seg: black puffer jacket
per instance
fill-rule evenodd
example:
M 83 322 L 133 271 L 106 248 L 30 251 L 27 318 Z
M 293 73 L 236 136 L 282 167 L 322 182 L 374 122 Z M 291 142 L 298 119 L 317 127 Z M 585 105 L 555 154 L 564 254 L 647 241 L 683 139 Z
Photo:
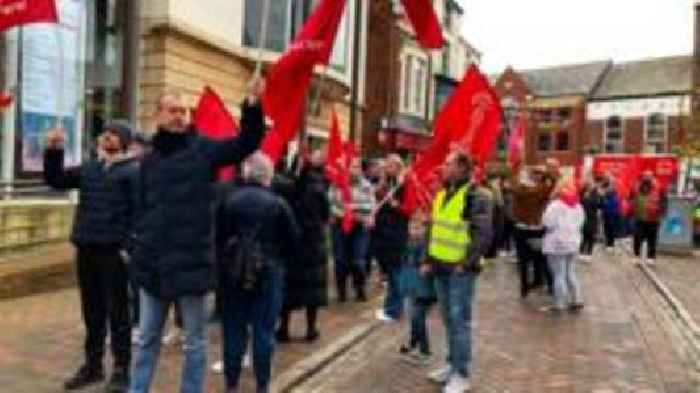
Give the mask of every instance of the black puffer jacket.
M 244 105 L 242 109 L 241 134 L 236 138 L 216 142 L 203 137 L 193 130 L 185 134 L 175 134 L 160 130 L 153 139 L 153 150 L 142 159 L 136 178 L 139 185 L 130 189 L 137 193 L 134 225 L 131 232 L 132 271 L 138 284 L 154 296 L 167 300 L 187 295 L 201 295 L 212 289 L 215 283 L 214 266 L 214 182 L 216 170 L 229 164 L 238 164 L 257 148 L 263 135 L 264 123 L 261 106 Z
M 78 189 L 80 193 L 73 226 L 71 241 L 78 246 L 120 247 L 125 237 L 125 225 L 119 218 L 119 212 L 123 207 L 123 201 L 118 192 L 111 184 L 109 180 L 113 167 L 108 167 L 104 162 L 92 159 L 80 167 L 66 170 L 64 166 L 64 149 L 47 149 L 44 155 L 44 178 L 46 183 L 53 188 L 63 190 Z
M 289 262 L 298 252 L 301 238 L 300 229 L 289 205 L 282 197 L 276 194 L 271 190 L 260 185 L 247 183 L 230 189 L 226 194 L 217 212 L 217 247 L 221 251 L 231 237 L 242 235 L 256 235 L 256 240 L 263 245 L 263 251 L 266 257 L 276 261 Z

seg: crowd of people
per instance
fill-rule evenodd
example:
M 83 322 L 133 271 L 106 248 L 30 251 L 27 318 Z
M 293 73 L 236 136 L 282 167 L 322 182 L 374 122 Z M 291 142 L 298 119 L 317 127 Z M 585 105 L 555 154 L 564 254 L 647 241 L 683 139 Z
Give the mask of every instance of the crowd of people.
M 164 331 L 170 307 L 174 305 L 177 323 L 183 331 L 184 362 L 180 390 L 184 393 L 202 392 L 207 368 L 207 294 L 216 293 L 216 317 L 221 323 L 223 342 L 223 372 L 227 393 L 239 392 L 241 372 L 252 334 L 252 357 L 258 393 L 269 392 L 274 345 L 291 341 L 290 320 L 295 310 L 303 310 L 306 318 L 305 340 L 312 342 L 320 338 L 319 312 L 329 304 L 329 260 L 332 255 L 337 302 L 366 302 L 373 264 L 387 291 L 376 318 L 389 322 L 407 319 L 408 333 L 398 352 L 419 365 L 428 365 L 432 355 L 426 318 L 433 304 L 439 310 L 447 337 L 445 364 L 429 373 L 429 378 L 444 385 L 444 393 L 468 392 L 472 371 L 472 331 L 479 274 L 498 257 L 517 256 L 521 298 L 525 299 L 537 290 L 552 297 L 547 313 L 580 312 L 584 305 L 583 291 L 576 275 L 576 263 L 591 260 L 601 221 L 607 248 L 626 230 L 625 217 L 635 217 L 634 252 L 639 258 L 642 243 L 648 243 L 648 263 L 654 263 L 659 226 L 667 198 L 646 173 L 624 209 L 609 176 L 580 186 L 560 175 L 557 161 L 509 176 L 478 171 L 467 153 L 450 152 L 441 170 L 442 185 L 430 204 L 409 213 L 402 207 L 407 162 L 397 153 L 373 161 L 354 159 L 351 164 L 351 204 L 326 180 L 324 150 L 315 150 L 302 162 L 275 167 L 268 157 L 256 151 L 265 132 L 264 114 L 259 99 L 263 83 L 257 82 L 242 107 L 241 132 L 237 137 L 221 141 L 208 140 L 187 123 L 187 109 L 181 95 L 167 92 L 159 98 L 156 110 L 158 129 L 148 143 L 125 122 L 107 123 L 98 139 L 95 157 L 77 168 L 65 169 L 61 130 L 48 132 L 44 164 L 46 182 L 54 188 L 81 190 L 71 239 L 77 250 L 78 283 L 86 332 L 84 363 L 65 384 L 65 390 L 76 390 L 105 379 L 104 354 L 108 331 L 114 362 L 107 392 L 148 393 L 163 344 L 171 341 Z M 215 185 L 215 171 L 232 163 L 242 169 L 234 182 Z M 350 229 L 344 225 L 346 209 L 351 209 L 354 221 Z M 137 344 L 132 362 L 132 338 Z

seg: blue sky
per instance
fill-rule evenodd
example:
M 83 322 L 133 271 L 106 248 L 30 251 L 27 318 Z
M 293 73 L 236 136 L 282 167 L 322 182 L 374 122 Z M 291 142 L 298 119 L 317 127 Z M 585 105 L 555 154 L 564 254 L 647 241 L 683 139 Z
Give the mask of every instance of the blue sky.
M 501 72 L 508 64 L 521 69 L 526 69 L 552 65 L 611 59 L 618 61 L 691 53 L 693 45 L 693 0 L 461 0 L 465 10 L 463 31 L 469 41 L 483 53 L 482 69 L 489 73 Z

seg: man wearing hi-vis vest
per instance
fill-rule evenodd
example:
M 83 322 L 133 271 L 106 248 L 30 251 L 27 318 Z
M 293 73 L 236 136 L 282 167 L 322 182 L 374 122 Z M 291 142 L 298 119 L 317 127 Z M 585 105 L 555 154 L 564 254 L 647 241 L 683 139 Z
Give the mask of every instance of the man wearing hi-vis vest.
M 422 269 L 424 275 L 429 272 L 433 274 L 443 322 L 447 335 L 448 350 L 447 363 L 430 374 L 429 378 L 444 385 L 443 393 L 462 393 L 470 390 L 470 370 L 472 355 L 472 313 L 476 289 L 476 279 L 481 270 L 480 260 L 490 245 L 492 234 L 492 219 L 493 201 L 474 184 L 470 183 L 470 177 L 472 165 L 471 160 L 467 155 L 457 152 L 449 155 L 443 167 L 443 176 L 445 183 L 433 201 L 428 258 Z

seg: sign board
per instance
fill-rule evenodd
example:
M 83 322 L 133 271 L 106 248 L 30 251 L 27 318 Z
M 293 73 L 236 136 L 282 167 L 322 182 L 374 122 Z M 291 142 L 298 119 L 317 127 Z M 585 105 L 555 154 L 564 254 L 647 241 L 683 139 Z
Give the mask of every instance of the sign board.
M 666 188 L 674 182 L 678 176 L 679 170 L 679 163 L 678 158 L 672 155 L 640 155 L 641 165 L 641 172 L 652 171 L 660 186 Z M 593 162 L 593 171 L 594 175 L 599 176 L 609 173 L 615 178 L 619 178 L 623 172 L 627 170 L 635 156 L 624 154 L 602 154 L 594 157 Z
M 674 253 L 692 252 L 694 228 L 693 229 L 694 200 L 690 198 L 671 196 L 668 201 L 668 210 L 660 225 L 658 248 L 663 251 Z

